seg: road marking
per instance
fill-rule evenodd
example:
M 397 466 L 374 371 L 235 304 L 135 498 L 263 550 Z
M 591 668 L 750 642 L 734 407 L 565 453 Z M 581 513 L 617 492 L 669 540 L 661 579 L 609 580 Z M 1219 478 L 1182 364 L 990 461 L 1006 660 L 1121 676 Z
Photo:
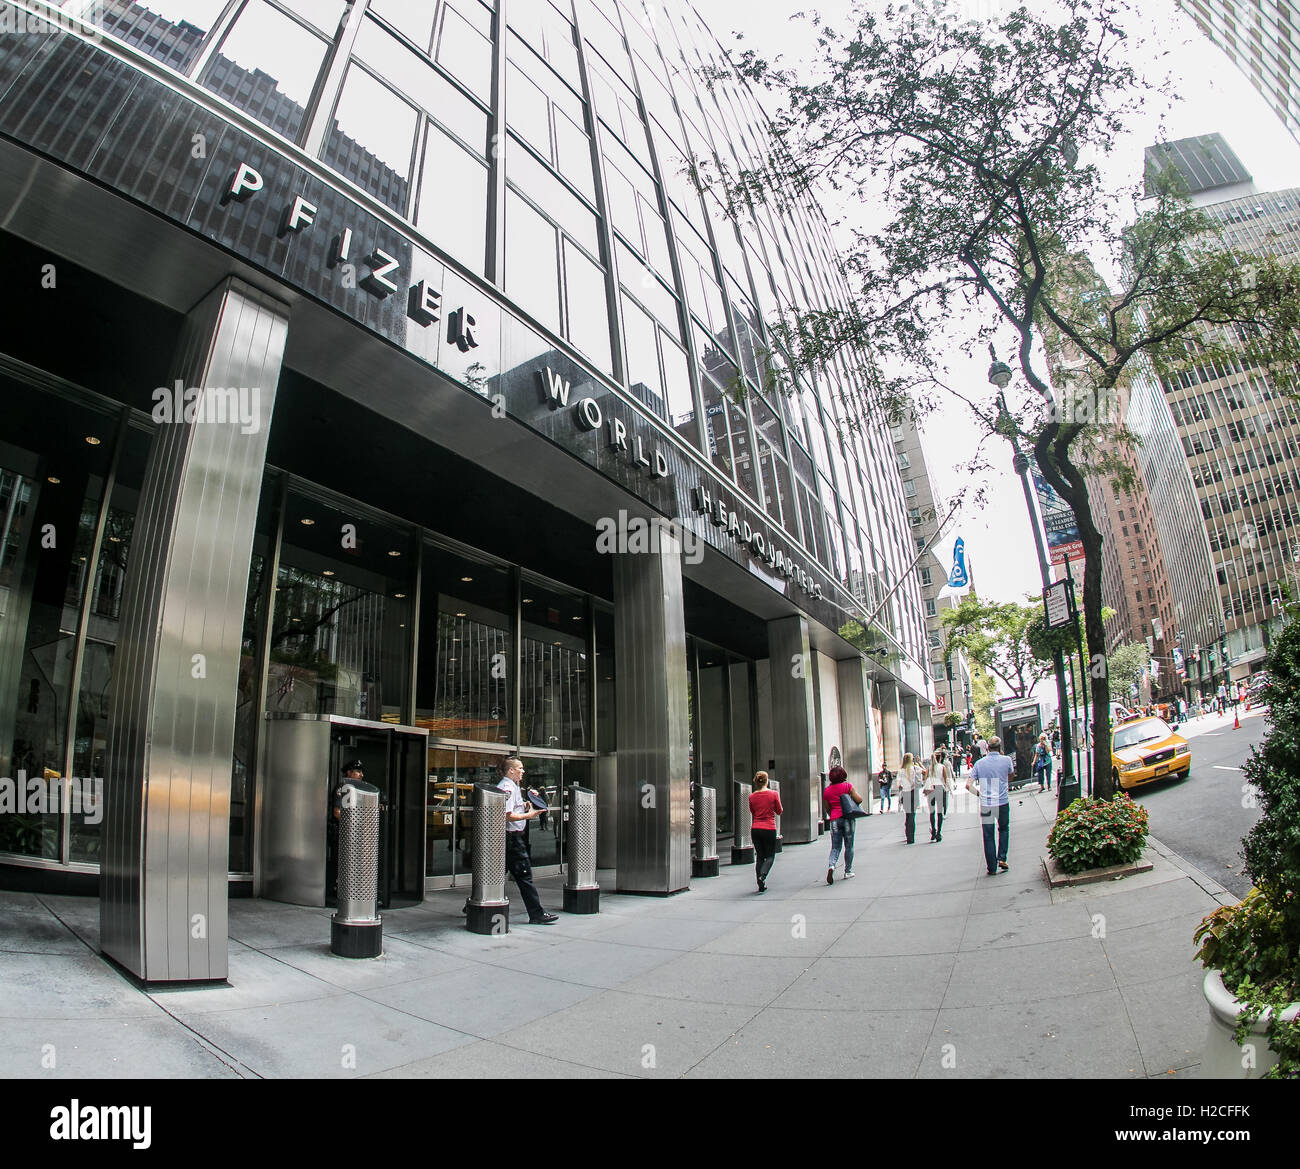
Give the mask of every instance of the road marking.
M 1215 769 L 1234 771 L 1241 771 L 1242 769 L 1238 767 L 1227 766 L 1219 765 L 1213 765 Z
M 1203 737 L 1220 737 L 1223 732 L 1203 732 Z

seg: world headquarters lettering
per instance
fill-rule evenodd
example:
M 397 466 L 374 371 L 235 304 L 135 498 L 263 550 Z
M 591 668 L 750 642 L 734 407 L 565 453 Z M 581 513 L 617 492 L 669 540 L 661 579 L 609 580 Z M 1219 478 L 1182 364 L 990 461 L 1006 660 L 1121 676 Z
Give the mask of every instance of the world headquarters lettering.
M 816 599 L 822 599 L 822 590 L 808 571 L 794 561 L 792 557 L 775 545 L 771 538 L 755 530 L 732 509 L 722 497 L 714 497 L 704 486 L 697 486 L 692 493 L 692 506 L 697 513 L 705 515 L 713 526 L 721 528 L 774 570 L 796 583 L 803 592 Z
M 366 272 L 357 283 L 370 294 L 381 300 L 400 290 L 396 281 L 401 262 L 381 248 L 376 247 L 362 260 Z M 423 328 L 441 320 L 442 293 L 423 280 L 409 287 L 407 315 Z M 233 172 L 220 200 L 224 205 L 232 201 L 243 202 L 263 190 L 265 183 L 262 175 L 246 162 L 241 162 Z M 301 195 L 295 195 L 281 216 L 279 234 L 282 238 L 297 234 L 314 225 L 318 208 Z M 479 346 L 476 319 L 463 306 L 448 314 L 448 341 L 464 353 Z M 333 237 L 327 263 L 331 268 L 351 262 L 353 230 L 345 228 Z
M 574 417 L 580 429 L 588 431 L 599 430 L 603 426 L 607 426 L 609 446 L 636 465 L 646 468 L 652 478 L 666 478 L 669 474 L 669 463 L 662 449 L 656 448 L 647 453 L 643 437 L 639 435 L 630 435 L 626 422 L 612 416 L 606 421 L 600 405 L 594 398 L 587 396 L 579 400 L 574 407 Z M 539 372 L 542 398 L 553 410 L 568 406 L 572 384 L 547 367 Z

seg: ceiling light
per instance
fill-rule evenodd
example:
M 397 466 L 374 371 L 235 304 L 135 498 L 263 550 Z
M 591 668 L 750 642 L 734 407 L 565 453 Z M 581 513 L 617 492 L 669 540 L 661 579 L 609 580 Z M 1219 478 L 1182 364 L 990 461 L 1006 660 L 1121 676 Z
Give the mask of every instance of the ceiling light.
M 54 476 L 47 477 L 47 482 L 53 485 L 59 485 L 61 481 L 58 477 Z
M 95 446 L 101 445 L 102 440 L 94 435 L 85 437 L 85 442 L 90 445 Z
M 302 518 L 300 521 L 301 524 L 305 526 L 312 526 L 315 524 L 315 520 L 311 518 Z
M 473 578 L 470 576 L 462 576 L 460 581 L 468 583 L 473 581 Z
M 402 553 L 397 550 L 390 550 L 387 554 L 391 557 L 400 557 Z
M 333 577 L 336 573 L 332 570 L 323 570 L 323 575 L 327 577 Z
M 396 599 L 405 599 L 406 595 L 405 593 L 396 593 L 394 595 Z

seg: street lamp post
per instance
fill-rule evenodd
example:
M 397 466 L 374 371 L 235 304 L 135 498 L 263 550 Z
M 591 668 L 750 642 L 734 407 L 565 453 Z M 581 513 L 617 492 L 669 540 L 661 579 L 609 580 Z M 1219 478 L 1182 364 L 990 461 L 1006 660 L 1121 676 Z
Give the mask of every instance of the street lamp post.
M 1013 452 L 1013 470 L 1020 477 L 1035 543 L 1044 592 L 1052 585 L 1049 562 L 1040 525 L 1035 511 L 1033 487 L 1029 476 L 1029 460 L 1020 449 L 1015 430 L 1005 399 L 1004 391 L 1013 373 L 1007 364 L 998 360 L 990 345 L 990 352 L 994 359 L 988 371 L 988 381 L 998 389 L 997 399 L 999 407 L 998 428 L 1010 441 Z M 1058 813 L 1082 795 L 1074 764 L 1071 725 L 1064 659 L 1059 646 L 1052 652 L 1058 695 L 1058 719 L 1061 735 L 1062 773 L 1058 786 Z

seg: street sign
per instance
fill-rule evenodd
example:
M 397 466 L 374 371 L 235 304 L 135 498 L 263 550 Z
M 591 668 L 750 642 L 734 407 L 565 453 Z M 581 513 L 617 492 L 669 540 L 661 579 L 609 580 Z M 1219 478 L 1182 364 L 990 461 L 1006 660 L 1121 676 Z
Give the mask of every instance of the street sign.
M 947 700 L 946 695 L 939 694 L 935 696 L 934 707 L 935 712 L 941 713 L 946 712 L 946 706 Z
M 1070 624 L 1069 581 L 1059 581 L 1048 587 L 1044 592 L 1044 601 L 1048 629 L 1064 628 Z

